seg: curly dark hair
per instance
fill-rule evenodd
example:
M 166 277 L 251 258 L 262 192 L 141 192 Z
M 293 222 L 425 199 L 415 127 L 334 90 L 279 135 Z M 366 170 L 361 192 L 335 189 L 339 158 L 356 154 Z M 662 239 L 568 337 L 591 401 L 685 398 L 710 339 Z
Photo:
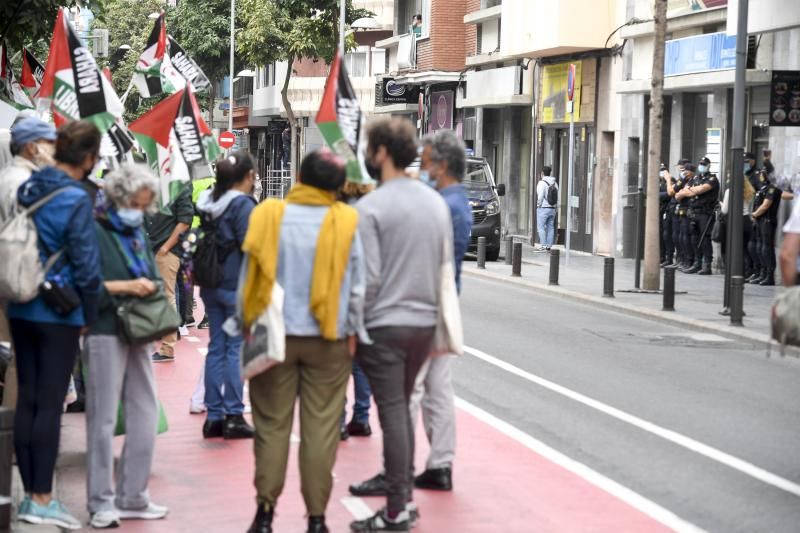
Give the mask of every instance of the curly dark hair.
M 392 118 L 381 118 L 373 119 L 367 126 L 368 151 L 375 152 L 381 145 L 385 147 L 395 166 L 399 168 L 404 168 L 410 165 L 418 155 L 417 150 L 416 130 L 409 119 L 396 117 Z

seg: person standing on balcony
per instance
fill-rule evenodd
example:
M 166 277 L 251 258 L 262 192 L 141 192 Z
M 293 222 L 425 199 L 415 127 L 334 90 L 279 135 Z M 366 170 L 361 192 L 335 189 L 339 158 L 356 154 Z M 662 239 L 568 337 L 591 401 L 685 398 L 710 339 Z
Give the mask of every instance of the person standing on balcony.
M 410 29 L 409 33 L 413 33 L 417 38 L 420 38 L 422 34 L 422 14 L 415 14 L 412 18 Z

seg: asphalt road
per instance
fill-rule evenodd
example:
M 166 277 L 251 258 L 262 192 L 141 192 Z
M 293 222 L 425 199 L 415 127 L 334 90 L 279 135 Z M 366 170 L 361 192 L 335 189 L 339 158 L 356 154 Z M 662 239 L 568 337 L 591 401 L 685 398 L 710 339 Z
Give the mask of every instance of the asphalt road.
M 501 284 L 464 276 L 461 300 L 466 343 L 472 350 L 456 363 L 454 378 L 457 395 L 555 449 L 663 507 L 696 526 L 709 531 L 800 531 L 800 361 L 794 358 L 766 357 L 766 348 L 688 331 Z M 503 361 L 514 368 L 501 368 Z

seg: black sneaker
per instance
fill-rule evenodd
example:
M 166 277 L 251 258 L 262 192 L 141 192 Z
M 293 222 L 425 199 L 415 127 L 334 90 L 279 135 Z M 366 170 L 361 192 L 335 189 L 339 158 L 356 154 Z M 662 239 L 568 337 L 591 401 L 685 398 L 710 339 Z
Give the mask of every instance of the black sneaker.
M 392 520 L 387 516 L 385 507 L 369 518 L 364 520 L 352 522 L 350 526 L 351 532 L 358 533 L 369 533 L 389 531 L 410 531 L 411 526 L 408 511 L 402 511 L 396 519 Z
M 209 329 L 209 322 L 208 318 L 205 314 L 201 322 L 197 325 L 197 329 Z
M 247 533 L 273 533 L 272 523 L 274 511 L 272 509 L 268 509 L 266 504 L 259 504 L 256 515 Z
M 157 353 L 154 353 L 152 357 L 152 361 L 155 363 L 163 363 L 174 362 L 175 358 L 174 356 L 170 356 L 166 355 L 156 352 Z
M 206 420 L 203 426 L 202 430 L 203 438 L 207 439 L 214 438 L 219 438 L 223 437 L 225 424 L 225 420 Z
M 189 327 L 195 327 L 197 323 L 194 317 L 187 317 L 184 319 L 184 323 L 183 325 L 188 328 Z
M 307 533 L 329 533 L 329 529 L 326 525 L 324 516 L 320 516 L 316 517 L 312 516 L 308 520 L 308 524 Z
M 443 468 L 426 470 L 420 475 L 415 477 L 414 484 L 415 488 L 442 491 L 452 491 L 452 470 L 448 467 Z
M 346 429 L 350 436 L 361 437 L 366 437 L 371 435 L 372 431 L 370 426 L 368 422 L 362 423 L 354 420 L 347 424 Z
M 349 490 L 352 495 L 357 496 L 385 496 L 387 493 L 385 473 L 380 473 L 375 476 L 359 484 L 350 485 Z
M 223 433 L 223 437 L 227 440 L 240 439 L 249 439 L 254 437 L 254 431 L 253 426 L 249 425 L 242 415 L 230 415 L 225 418 Z
M 340 441 L 345 441 L 349 439 L 350 435 L 346 426 L 341 426 L 340 429 Z

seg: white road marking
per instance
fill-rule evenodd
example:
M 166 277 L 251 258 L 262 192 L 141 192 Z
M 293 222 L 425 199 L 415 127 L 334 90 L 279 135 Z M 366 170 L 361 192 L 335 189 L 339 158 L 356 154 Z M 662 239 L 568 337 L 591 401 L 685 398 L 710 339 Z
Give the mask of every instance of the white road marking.
M 183 338 L 192 343 L 196 343 L 201 342 L 199 338 L 192 336 L 185 336 L 181 338 Z
M 606 477 L 582 463 L 572 459 L 513 426 L 461 398 L 456 398 L 455 403 L 457 407 L 516 441 L 555 464 L 567 470 L 613 496 L 665 526 L 682 533 L 698 533 L 704 530 L 684 520 L 675 514 L 652 501 Z
M 790 493 L 796 496 L 800 496 L 800 485 L 790 481 L 755 465 L 679 433 L 657 425 L 543 378 L 528 372 L 479 350 L 465 346 L 464 351 L 477 358 L 551 391 L 569 398 L 673 443 L 725 465 L 762 482 Z
M 197 350 L 201 355 L 206 356 L 208 352 L 208 348 L 204 348 L 201 347 L 197 348 Z
M 361 497 L 346 496 L 341 499 L 342 504 L 346 507 L 356 520 L 363 520 L 372 516 L 374 513 Z

